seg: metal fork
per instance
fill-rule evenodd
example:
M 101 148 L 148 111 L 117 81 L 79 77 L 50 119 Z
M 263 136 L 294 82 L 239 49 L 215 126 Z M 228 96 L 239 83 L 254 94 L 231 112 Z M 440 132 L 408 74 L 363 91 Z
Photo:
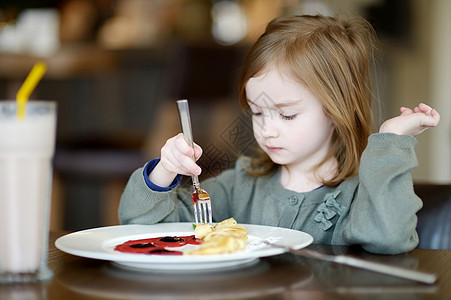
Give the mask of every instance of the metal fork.
M 196 224 L 203 223 L 212 223 L 212 217 L 211 200 L 209 194 L 204 190 L 200 188 L 199 180 L 197 175 L 191 174 L 194 190 L 191 197 L 193 203 L 195 222 Z M 194 150 L 192 129 L 189 108 L 188 104 L 188 100 L 184 99 L 182 100 L 178 100 L 177 102 L 181 125 L 183 131 L 184 137 Z M 195 157 L 193 155 L 192 159 L 195 161 Z

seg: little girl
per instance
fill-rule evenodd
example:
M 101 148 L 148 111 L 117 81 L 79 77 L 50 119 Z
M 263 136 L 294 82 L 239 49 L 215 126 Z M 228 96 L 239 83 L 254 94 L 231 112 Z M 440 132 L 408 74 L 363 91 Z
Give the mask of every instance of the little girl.
M 422 207 L 422 202 L 414 193 L 410 171 L 418 165 L 414 149 L 417 142 L 414 137 L 430 127 L 438 126 L 439 112 L 424 104 L 420 104 L 412 110 L 402 107 L 400 115 L 383 123 L 378 133 L 371 135 L 370 128 L 372 120 L 369 70 L 375 39 L 371 26 L 361 18 L 345 20 L 321 16 L 292 16 L 274 19 L 251 49 L 246 59 L 239 81 L 239 100 L 243 108 L 251 110 L 254 135 L 261 151 L 256 157 L 238 158 L 234 169 L 226 170 L 218 176 L 204 181 L 201 186 L 211 195 L 214 221 L 219 221 L 232 217 L 240 223 L 267 225 L 296 229 L 312 234 L 315 243 L 345 245 L 358 244 L 368 251 L 376 253 L 394 254 L 412 250 L 418 243 L 416 212 Z M 119 210 L 120 223 L 152 224 L 160 222 L 193 222 L 191 189 L 176 188 L 182 175 L 201 174 L 201 169 L 190 157 L 200 158 L 202 150 L 197 144 L 192 150 L 181 133 L 168 140 L 161 150 L 161 158 L 152 161 L 133 173 L 123 193 Z

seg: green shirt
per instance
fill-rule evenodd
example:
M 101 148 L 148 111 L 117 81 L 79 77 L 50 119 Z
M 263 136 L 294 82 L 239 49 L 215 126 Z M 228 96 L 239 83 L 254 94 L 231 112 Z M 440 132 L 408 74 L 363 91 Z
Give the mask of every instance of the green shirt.
M 411 136 L 401 136 L 385 133 L 371 135 L 368 140 L 368 145 L 362 155 L 359 170 L 359 174 L 335 187 L 322 187 L 309 192 L 300 193 L 285 189 L 280 183 L 280 170 L 268 176 L 252 177 L 242 168 L 242 160 L 238 159 L 234 169 L 226 170 L 218 176 L 204 181 L 200 184 L 211 196 L 214 222 L 233 217 L 241 224 L 255 224 L 284 227 L 306 232 L 313 236 L 315 244 L 349 245 L 356 244 L 373 253 L 396 254 L 412 250 L 418 245 L 418 237 L 416 230 L 417 219 L 416 213 L 422 206 L 422 201 L 415 195 L 410 171 L 418 165 L 414 150 L 417 140 Z M 154 224 L 160 222 L 193 222 L 193 210 L 191 200 L 192 187 L 183 188 L 179 187 L 163 192 L 154 191 L 146 185 L 142 167 L 133 173 L 123 193 L 119 209 L 119 217 L 121 224 L 137 223 L 142 224 Z

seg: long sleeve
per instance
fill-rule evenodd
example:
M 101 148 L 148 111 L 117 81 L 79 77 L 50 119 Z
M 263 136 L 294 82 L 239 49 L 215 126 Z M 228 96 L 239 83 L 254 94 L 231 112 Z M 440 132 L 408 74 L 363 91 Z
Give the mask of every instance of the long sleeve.
M 169 189 L 166 191 L 155 191 L 149 188 L 145 180 L 144 172 L 145 168 L 138 168 L 131 176 L 126 186 L 122 195 L 118 213 L 120 224 L 127 224 L 133 223 L 142 224 L 153 224 L 161 222 L 171 222 L 192 221 L 193 216 L 192 207 L 190 196 L 190 191 L 183 189 Z
M 409 251 L 416 247 L 418 243 L 418 236 L 415 229 L 417 222 L 416 212 L 422 207 L 422 201 L 415 195 L 410 171 L 418 165 L 414 149 L 417 143 L 416 139 L 410 136 L 399 136 L 392 134 L 375 134 L 370 136 L 367 147 L 362 156 L 359 172 L 359 185 L 349 211 L 343 233 L 344 239 L 348 244 L 359 244 L 368 251 L 376 253 L 394 254 Z
M 139 223 L 140 224 L 154 224 L 160 222 L 194 222 L 193 208 L 191 200 L 192 186 L 179 186 L 166 189 L 156 190 L 151 188 L 147 182 L 146 169 L 149 164 L 144 168 L 140 168 L 133 173 L 129 179 L 121 198 L 119 209 L 119 219 L 121 224 Z M 213 216 L 213 221 L 220 221 L 232 217 L 241 222 L 246 222 L 250 219 L 251 213 L 248 203 L 253 201 L 254 185 L 248 178 L 247 174 L 237 161 L 235 168 L 225 171 L 218 176 L 206 180 L 201 183 L 201 187 L 205 189 L 209 194 L 212 200 Z M 258 213 L 265 207 L 259 202 L 255 202 L 256 206 L 251 210 L 254 214 Z

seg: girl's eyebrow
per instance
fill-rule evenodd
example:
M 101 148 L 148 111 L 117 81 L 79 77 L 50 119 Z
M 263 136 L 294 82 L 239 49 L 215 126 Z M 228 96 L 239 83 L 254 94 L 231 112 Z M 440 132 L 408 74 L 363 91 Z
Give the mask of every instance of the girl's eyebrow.
M 274 106 L 278 108 L 287 107 L 293 106 L 301 102 L 303 100 L 301 99 L 297 100 L 293 100 L 280 103 L 274 104 Z M 262 107 L 261 106 L 248 99 L 248 103 L 258 107 Z
M 276 103 L 276 107 L 282 108 L 280 107 L 286 107 L 293 106 L 300 103 L 303 100 L 301 99 L 297 100 L 289 101 L 277 104 Z

